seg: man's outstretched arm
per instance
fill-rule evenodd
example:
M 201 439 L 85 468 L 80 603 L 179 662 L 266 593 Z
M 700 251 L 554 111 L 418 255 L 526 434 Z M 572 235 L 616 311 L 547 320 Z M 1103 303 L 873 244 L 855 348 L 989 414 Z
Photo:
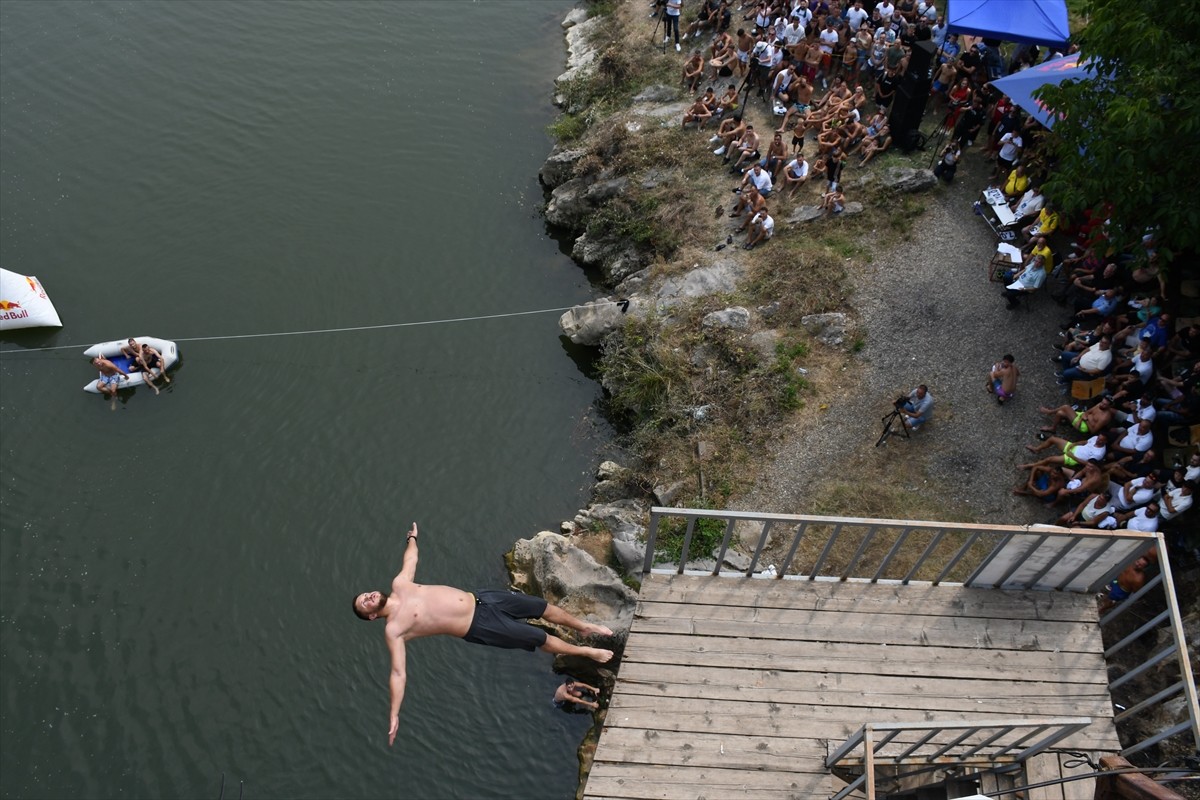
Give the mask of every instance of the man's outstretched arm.
M 398 576 L 399 580 L 405 580 L 412 583 L 415 579 L 415 574 L 418 558 L 418 549 L 417 544 L 418 530 L 415 521 L 407 534 L 406 545 L 403 560 L 402 569 Z
M 394 743 L 398 730 L 398 714 L 403 700 L 406 684 L 406 653 L 404 639 L 399 636 L 389 640 L 389 648 L 392 662 L 389 680 L 390 710 L 389 747 Z

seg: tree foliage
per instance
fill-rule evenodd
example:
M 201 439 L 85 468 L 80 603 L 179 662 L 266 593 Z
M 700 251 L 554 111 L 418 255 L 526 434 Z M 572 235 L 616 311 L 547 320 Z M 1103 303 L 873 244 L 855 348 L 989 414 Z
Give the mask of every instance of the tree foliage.
M 1200 242 L 1200 41 L 1200 3 L 1168 0 L 1087 0 L 1083 8 L 1088 23 L 1076 37 L 1081 50 L 1081 63 L 1092 62 L 1094 78 L 1044 87 L 1035 94 L 1063 116 L 1054 126 L 1050 142 L 1058 162 L 1046 190 L 1070 214 L 1112 203 L 1110 234 L 1111 245 L 1121 249 L 1136 244 L 1148 228 L 1157 229 L 1164 254 L 1195 249 Z

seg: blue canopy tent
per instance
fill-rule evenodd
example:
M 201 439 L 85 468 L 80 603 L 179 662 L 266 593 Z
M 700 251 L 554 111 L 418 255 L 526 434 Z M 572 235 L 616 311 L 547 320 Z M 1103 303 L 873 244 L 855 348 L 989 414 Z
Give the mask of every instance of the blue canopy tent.
M 948 0 L 947 23 L 949 33 L 962 34 L 1055 47 L 1062 46 L 1068 41 L 1069 33 L 1066 0 Z
M 1006 77 L 1000 78 L 992 82 L 994 87 L 1008 95 L 1015 103 L 1048 128 L 1052 128 L 1059 115 L 1033 96 L 1033 92 L 1047 84 L 1057 84 L 1069 79 L 1082 79 L 1095 77 L 1089 65 L 1080 65 L 1078 53 L 1065 57 L 1047 61 Z

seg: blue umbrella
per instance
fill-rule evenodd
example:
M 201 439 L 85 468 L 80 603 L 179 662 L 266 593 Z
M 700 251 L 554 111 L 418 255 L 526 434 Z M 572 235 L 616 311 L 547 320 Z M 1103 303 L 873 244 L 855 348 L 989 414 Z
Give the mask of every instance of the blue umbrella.
M 1068 79 L 1082 79 L 1095 77 L 1090 63 L 1080 66 L 1078 53 L 1039 64 L 1016 73 L 993 81 L 992 85 L 1011 98 L 1016 105 L 1024 109 L 1047 128 L 1051 128 L 1061 115 L 1033 96 L 1033 92 L 1046 85 L 1056 85 Z

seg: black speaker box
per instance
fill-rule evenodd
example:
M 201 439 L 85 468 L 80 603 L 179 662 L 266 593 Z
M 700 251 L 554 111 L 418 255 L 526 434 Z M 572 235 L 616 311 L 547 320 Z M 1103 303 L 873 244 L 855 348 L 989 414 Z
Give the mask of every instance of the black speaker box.
M 889 123 L 893 140 L 905 153 L 921 146 L 920 138 L 916 135 L 929 98 L 931 83 L 928 79 L 911 81 L 906 79 L 901 83 L 893 99 Z

